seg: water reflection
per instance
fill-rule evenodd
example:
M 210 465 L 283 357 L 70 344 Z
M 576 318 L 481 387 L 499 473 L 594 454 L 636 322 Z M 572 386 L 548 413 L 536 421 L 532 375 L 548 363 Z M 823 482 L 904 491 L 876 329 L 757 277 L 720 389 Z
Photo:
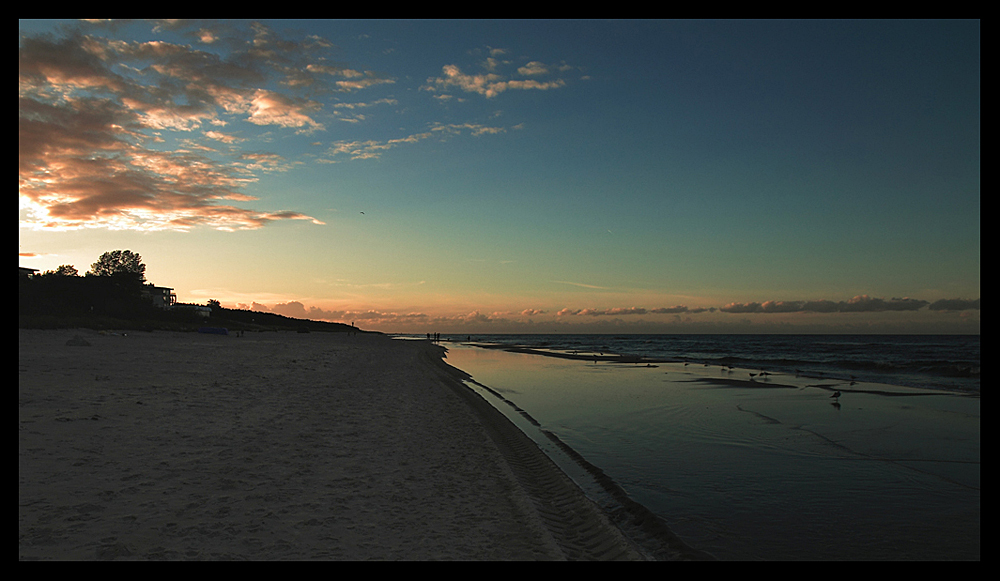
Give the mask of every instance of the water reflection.
M 449 345 L 448 361 L 523 410 L 625 488 L 630 496 L 666 519 L 674 531 L 692 545 L 726 559 L 979 559 L 979 399 L 860 382 L 845 388 L 833 382 L 778 374 L 748 378 L 749 371 L 680 364 L 636 365 L 568 360 Z

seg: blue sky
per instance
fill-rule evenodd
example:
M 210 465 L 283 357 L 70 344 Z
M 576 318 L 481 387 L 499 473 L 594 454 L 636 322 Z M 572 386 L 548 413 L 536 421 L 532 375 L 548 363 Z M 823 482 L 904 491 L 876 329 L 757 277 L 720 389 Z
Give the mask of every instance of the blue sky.
M 123 247 L 142 254 L 150 281 L 175 288 L 180 300 L 346 321 L 382 331 L 509 332 L 789 332 L 980 332 L 980 22 L 967 21 L 420 21 L 157 21 L 91 22 L 19 21 L 19 264 L 45 270 L 72 263 L 82 272 L 104 251 Z

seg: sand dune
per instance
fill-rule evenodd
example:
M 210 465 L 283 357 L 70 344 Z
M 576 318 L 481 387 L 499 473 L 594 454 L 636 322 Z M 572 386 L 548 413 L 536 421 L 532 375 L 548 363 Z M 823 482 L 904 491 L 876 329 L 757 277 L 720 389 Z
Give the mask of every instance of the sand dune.
M 161 332 L 116 335 L 85 331 L 19 330 L 19 559 L 292 559 L 483 560 L 634 559 L 643 557 L 533 444 L 488 404 L 457 382 L 440 358 L 440 349 L 423 341 L 394 341 L 379 335 L 256 333 L 241 337 Z M 77 334 L 90 345 L 67 345 Z

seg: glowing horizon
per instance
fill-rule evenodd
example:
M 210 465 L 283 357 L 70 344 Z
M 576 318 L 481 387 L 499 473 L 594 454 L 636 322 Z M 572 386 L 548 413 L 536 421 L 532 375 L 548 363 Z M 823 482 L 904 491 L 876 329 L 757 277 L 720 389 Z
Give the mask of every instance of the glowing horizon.
M 978 21 L 276 21 L 21 21 L 19 25 L 19 265 L 44 271 L 72 263 L 82 274 L 103 251 L 128 248 L 142 255 L 150 282 L 174 288 L 180 301 L 335 320 L 387 332 L 691 332 L 980 332 L 980 62 Z

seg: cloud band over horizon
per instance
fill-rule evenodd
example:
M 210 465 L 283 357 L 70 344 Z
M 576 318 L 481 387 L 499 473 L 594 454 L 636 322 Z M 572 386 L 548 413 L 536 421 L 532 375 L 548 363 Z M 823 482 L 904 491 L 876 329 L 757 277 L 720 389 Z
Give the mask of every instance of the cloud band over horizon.
M 644 315 L 670 315 L 712 313 L 736 314 L 841 313 L 866 313 L 911 312 L 925 308 L 929 311 L 980 311 L 980 299 L 944 299 L 932 302 L 906 298 L 883 299 L 860 295 L 846 301 L 766 301 L 762 303 L 734 303 L 721 307 L 695 307 L 679 306 L 649 309 L 640 307 L 597 309 L 574 309 L 566 308 L 555 311 L 539 309 L 485 313 L 478 311 L 452 315 L 431 315 L 427 313 L 368 310 L 329 310 L 313 306 L 308 307 L 300 301 L 277 302 L 271 306 L 256 302 L 235 305 L 240 309 L 275 313 L 290 317 L 341 322 L 363 322 L 376 325 L 393 324 L 402 326 L 444 324 L 506 324 L 523 323 L 548 314 L 548 320 L 556 321 L 574 317 L 634 317 Z

